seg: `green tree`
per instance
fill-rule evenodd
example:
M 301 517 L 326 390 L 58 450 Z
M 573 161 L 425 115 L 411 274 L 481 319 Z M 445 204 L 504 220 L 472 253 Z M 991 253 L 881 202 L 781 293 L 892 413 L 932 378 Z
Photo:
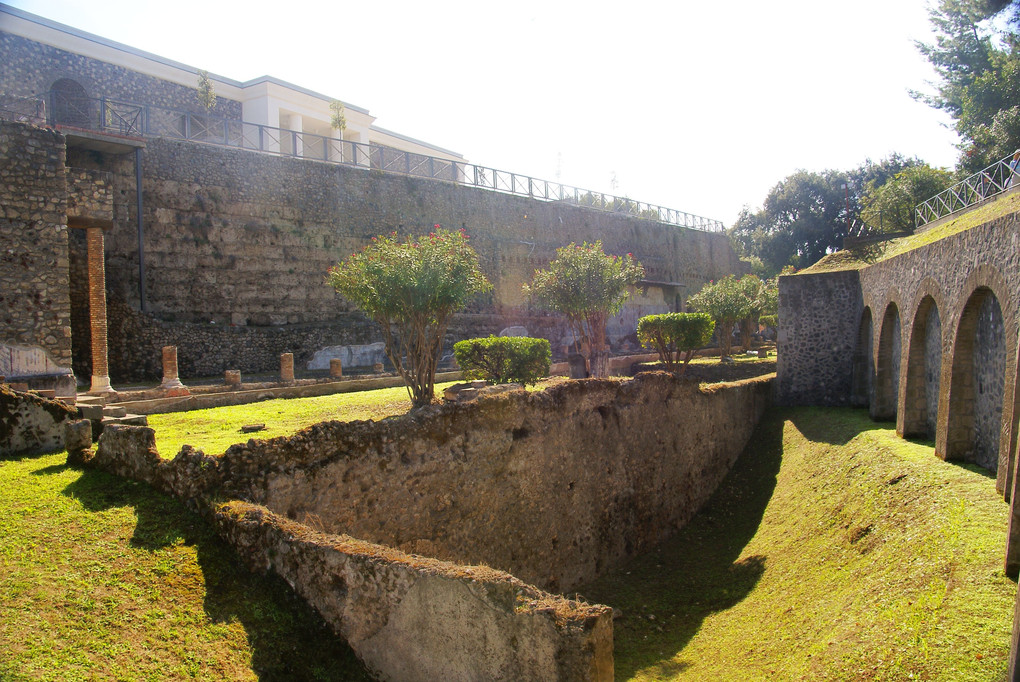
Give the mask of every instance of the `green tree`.
M 655 349 L 667 371 L 683 376 L 695 350 L 708 344 L 712 336 L 715 326 L 712 316 L 706 313 L 667 313 L 641 317 L 638 323 L 637 336 L 643 347 Z
M 861 219 L 871 227 L 890 232 L 901 231 L 913 232 L 914 226 L 914 210 L 917 205 L 934 196 L 953 184 L 953 174 L 946 170 L 922 164 L 899 172 L 884 184 L 879 185 L 869 182 L 862 202 Z
M 759 324 L 759 318 L 763 315 L 770 315 L 776 313 L 778 308 L 778 283 L 776 279 L 763 280 L 752 273 L 741 278 L 738 282 L 740 292 L 746 300 L 745 308 L 747 314 L 740 320 L 740 328 L 742 345 L 745 351 L 750 348 L 753 334 L 757 332 Z
M 743 287 L 734 275 L 729 275 L 716 282 L 710 282 L 688 300 L 688 305 L 697 311 L 709 314 L 715 321 L 715 329 L 720 349 L 720 360 L 730 355 L 733 325 L 749 316 L 751 303 L 747 297 Z
M 382 327 L 386 355 L 407 384 L 413 407 L 418 408 L 430 404 L 434 396 L 435 372 L 447 328 L 452 315 L 466 304 L 472 296 L 492 288 L 480 269 L 476 252 L 470 247 L 466 233 L 445 230 L 435 224 L 435 230 L 426 237 L 398 242 L 396 235 L 375 237 L 365 248 L 329 270 L 326 280 L 339 293 L 367 314 Z
M 1020 4 L 1020 0 L 941 0 L 928 11 L 936 39 L 932 43 L 917 42 L 918 48 L 934 68 L 938 76 L 935 94 L 911 93 L 915 98 L 949 114 L 954 120 L 954 126 L 962 141 L 959 168 L 969 172 L 975 172 L 1004 157 L 1020 146 Z
M 197 97 L 199 101 L 207 111 L 211 111 L 215 107 L 217 100 L 213 84 L 210 78 L 208 71 L 200 70 L 198 72 Z
M 330 113 L 330 123 L 332 128 L 343 132 L 347 126 L 345 105 L 339 100 L 334 99 L 329 103 Z
M 753 211 L 745 207 L 728 233 L 739 256 L 760 258 L 763 266 L 756 274 L 772 277 L 785 266 L 807 267 L 829 253 L 842 248 L 848 225 L 859 219 L 862 199 L 867 187 L 880 187 L 902 170 L 922 164 L 919 159 L 894 154 L 879 162 L 867 160 L 857 168 L 848 171 L 828 170 L 820 172 L 798 171 L 777 183 L 768 193 L 761 209 Z
M 606 322 L 620 310 L 628 295 L 627 287 L 637 282 L 644 274 L 643 268 L 629 253 L 622 257 L 604 254 L 602 241 L 593 244 L 585 243 L 579 246 L 573 243 L 556 251 L 556 258 L 550 263 L 549 270 L 536 270 L 531 285 L 524 285 L 524 294 L 542 308 L 562 314 L 567 318 L 575 337 L 575 343 L 580 351 L 580 339 L 587 338 L 590 344 L 589 371 L 594 377 L 608 376 L 608 344 L 606 340 Z

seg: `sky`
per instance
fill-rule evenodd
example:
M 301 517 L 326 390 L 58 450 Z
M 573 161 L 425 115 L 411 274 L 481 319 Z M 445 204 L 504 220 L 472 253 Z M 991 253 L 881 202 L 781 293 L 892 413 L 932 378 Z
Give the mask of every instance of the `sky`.
M 282 3 L 177 0 L 171 4 L 129 0 L 4 0 L 8 5 L 238 81 L 270 75 L 370 110 L 379 126 L 458 152 L 471 162 L 685 211 L 733 224 L 742 207 L 759 208 L 772 185 L 796 170 L 850 169 L 896 152 L 948 168 L 955 164 L 957 139 L 947 116 L 910 97 L 911 89 L 931 92 L 934 72 L 915 47 L 915 40 L 932 41 L 925 0 L 857 0 L 849 4 L 816 0 L 644 1 L 619 2 L 548 0 L 370 0 L 362 4 L 312 0 Z

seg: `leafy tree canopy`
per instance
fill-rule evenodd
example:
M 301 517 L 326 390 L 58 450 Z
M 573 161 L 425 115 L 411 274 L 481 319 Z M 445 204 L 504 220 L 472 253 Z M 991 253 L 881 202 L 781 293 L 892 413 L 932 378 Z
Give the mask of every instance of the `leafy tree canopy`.
M 912 231 L 914 227 L 914 210 L 917 205 L 934 196 L 953 183 L 953 174 L 946 170 L 931 167 L 925 164 L 904 169 L 883 184 L 877 185 L 872 181 L 867 184 L 862 203 L 861 217 L 866 224 L 884 231 Z
M 911 93 L 915 98 L 949 114 L 962 141 L 959 168 L 968 172 L 975 172 L 1008 155 L 1020 146 L 1020 0 L 940 0 L 930 11 L 930 21 L 936 35 L 932 43 L 917 42 L 918 48 L 934 68 L 938 76 L 935 94 Z
M 868 190 L 882 186 L 902 170 L 923 164 L 919 159 L 894 154 L 878 163 L 868 160 L 851 171 L 826 170 L 821 172 L 798 171 L 780 181 L 769 191 L 762 208 L 756 211 L 744 207 L 729 234 L 740 256 L 760 259 L 762 267 L 754 271 L 761 277 L 773 276 L 785 266 L 807 267 L 827 254 L 840 248 L 847 233 L 847 226 L 860 218 L 862 198 Z
M 565 315 L 575 334 L 575 339 L 588 338 L 593 352 L 604 353 L 608 348 L 606 341 L 606 322 L 621 309 L 628 295 L 627 287 L 637 282 L 644 274 L 643 268 L 629 252 L 624 257 L 604 254 L 602 241 L 592 244 L 577 245 L 572 243 L 557 250 L 556 256 L 547 270 L 536 270 L 531 285 L 524 285 L 524 294 L 541 307 Z M 592 369 L 594 376 L 605 376 L 609 365 L 596 364 Z
M 637 335 L 643 347 L 655 348 L 666 371 L 683 376 L 695 350 L 708 344 L 712 336 L 715 326 L 712 316 L 706 313 L 667 313 L 644 316 L 638 320 Z
M 387 357 L 407 383 L 413 406 L 422 407 L 433 400 L 435 372 L 450 317 L 476 294 L 490 289 L 491 285 L 481 271 L 476 252 L 470 247 L 466 233 L 445 230 L 436 224 L 434 232 L 421 239 L 409 238 L 402 242 L 393 235 L 375 237 L 369 245 L 329 270 L 326 280 L 339 293 L 363 311 L 382 327 Z

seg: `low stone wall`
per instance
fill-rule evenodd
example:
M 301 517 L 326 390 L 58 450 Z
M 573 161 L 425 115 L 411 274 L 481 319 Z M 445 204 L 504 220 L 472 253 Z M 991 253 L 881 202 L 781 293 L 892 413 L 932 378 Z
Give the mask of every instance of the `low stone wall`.
M 668 537 L 687 522 L 714 491 L 744 447 L 769 399 L 770 377 L 712 386 L 679 381 L 664 373 L 648 373 L 629 380 L 589 380 L 568 382 L 541 392 L 516 391 L 470 403 L 436 406 L 402 418 L 373 422 L 327 422 L 310 427 L 292 437 L 250 441 L 233 446 L 217 458 L 186 447 L 173 461 L 161 460 L 153 444 L 143 447 L 121 441 L 128 436 L 113 428 L 104 433 L 97 458 L 102 465 L 126 476 L 144 479 L 183 498 L 238 498 L 261 504 L 292 519 L 311 521 L 327 530 L 458 563 L 484 563 L 548 589 L 566 590 L 599 576 L 604 570 Z
M 46 399 L 32 394 L 12 390 L 8 385 L 0 383 L 0 456 L 8 456 L 29 453 L 54 451 L 62 448 L 64 441 L 64 422 L 75 418 L 75 410 L 61 402 Z
M 344 536 L 324 535 L 258 506 L 236 501 L 218 507 L 215 517 L 221 534 L 234 546 L 250 568 L 262 571 L 270 568 L 290 583 L 354 649 L 369 669 L 382 678 L 402 681 L 475 680 L 613 680 L 613 653 L 612 608 L 585 604 L 542 592 L 507 574 L 482 566 L 460 566 L 408 554 Z

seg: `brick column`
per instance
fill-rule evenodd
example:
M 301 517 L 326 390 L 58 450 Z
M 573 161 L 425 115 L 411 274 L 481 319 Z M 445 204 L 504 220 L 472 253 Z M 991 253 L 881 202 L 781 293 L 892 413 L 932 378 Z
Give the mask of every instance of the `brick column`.
M 295 379 L 294 370 L 294 359 L 292 353 L 283 353 L 280 357 L 281 366 L 280 373 L 280 379 L 282 383 L 294 383 Z
M 342 366 L 342 362 L 340 358 L 330 358 L 330 377 L 339 379 L 343 377 Z
M 90 227 L 86 230 L 88 277 L 90 326 L 91 336 L 92 374 L 90 394 L 115 392 L 110 385 L 108 363 L 107 324 L 105 285 L 104 238 L 102 227 Z
M 178 372 L 177 351 L 177 346 L 164 346 L 162 350 L 163 380 L 161 384 L 161 388 L 167 391 L 168 396 L 183 396 L 190 395 L 190 393 L 184 384 L 180 381 Z

